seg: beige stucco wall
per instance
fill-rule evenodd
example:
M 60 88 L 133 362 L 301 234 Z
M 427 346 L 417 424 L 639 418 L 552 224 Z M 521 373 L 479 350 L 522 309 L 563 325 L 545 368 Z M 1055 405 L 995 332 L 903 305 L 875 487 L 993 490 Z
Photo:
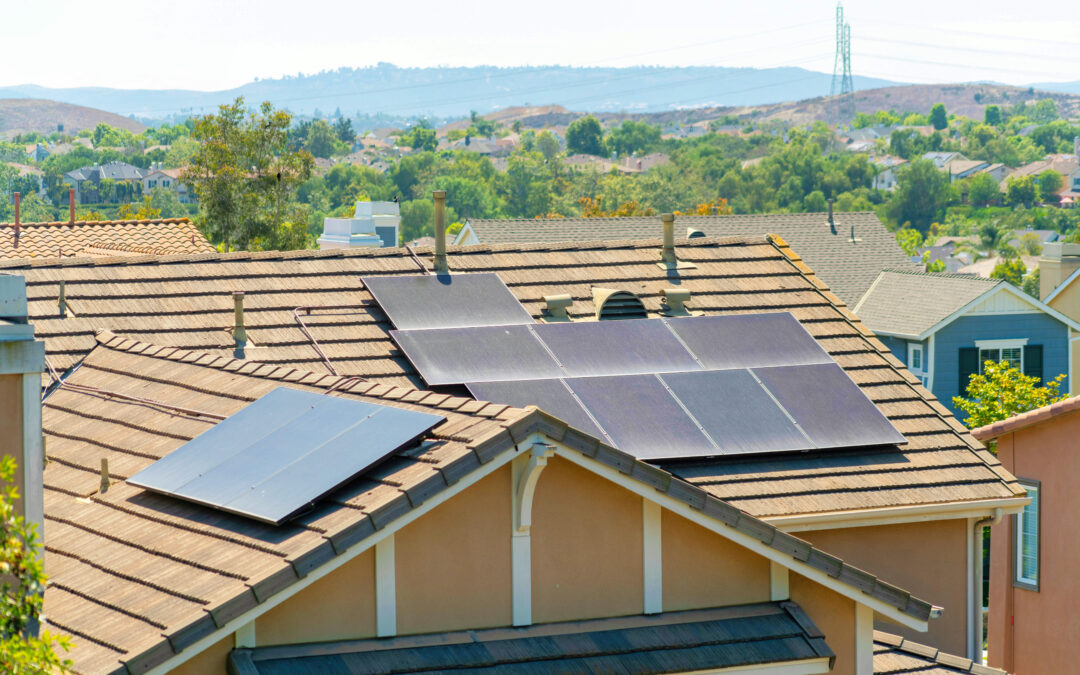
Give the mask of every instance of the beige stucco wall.
M 1052 308 L 1075 321 L 1080 321 L 1080 282 L 1073 282 L 1049 303 Z M 1070 343 L 1073 368 L 1080 368 L 1080 333 L 1071 330 L 1070 336 L 1075 340 Z M 1072 384 L 1072 377 L 1070 379 L 1071 394 L 1080 391 L 1078 387 Z
M 854 601 L 792 572 L 789 576 L 790 598 L 802 607 L 824 634 L 827 643 L 837 656 L 831 675 L 855 675 L 855 617 L 856 607 Z
M 531 533 L 533 591 L 532 596 L 533 620 L 538 623 L 637 614 L 643 611 L 642 501 L 640 497 L 588 471 L 557 457 L 551 459 L 539 480 L 534 499 Z
M 227 658 L 235 643 L 235 636 L 231 634 L 225 638 L 206 649 L 171 671 L 169 675 L 224 675 L 227 671 Z
M 1080 634 L 1080 614 L 1076 610 L 1076 599 L 1080 597 L 1080 579 L 1075 572 L 1075 562 L 1080 553 L 1080 543 L 1075 535 L 1075 525 L 1080 515 L 1080 505 L 1077 501 L 1076 477 L 1080 475 L 1080 410 L 998 438 L 998 456 L 1005 468 L 1019 478 L 1040 482 L 1040 582 L 1038 591 L 1015 587 L 1013 583 L 1015 517 L 1009 516 L 992 528 L 988 641 L 990 664 L 1018 675 L 1076 672 L 1075 644 L 1069 638 Z
M 23 374 L 14 375 L 0 375 L 0 456 L 7 455 L 14 457 L 18 464 L 14 480 L 16 486 L 23 486 L 23 470 L 22 391 Z M 19 514 L 23 513 L 21 506 L 21 496 L 22 490 L 20 488 L 20 502 L 18 506 Z
M 661 516 L 662 527 L 663 609 L 669 611 L 763 602 L 770 600 L 770 564 L 768 560 L 665 509 Z
M 395 535 L 395 560 L 397 604 L 397 627 L 400 634 L 434 632 L 510 625 L 512 616 L 511 581 L 511 466 L 505 466 L 404 528 Z
M 798 536 L 858 567 L 871 572 L 920 598 L 944 608 L 943 616 L 930 622 L 930 630 L 924 634 L 893 623 L 880 622 L 880 628 L 941 649 L 954 654 L 965 654 L 967 649 L 966 617 L 967 575 L 967 521 L 963 519 L 803 532 Z
M 261 646 L 375 637 L 375 596 L 374 551 L 368 550 L 256 619 L 256 645 Z

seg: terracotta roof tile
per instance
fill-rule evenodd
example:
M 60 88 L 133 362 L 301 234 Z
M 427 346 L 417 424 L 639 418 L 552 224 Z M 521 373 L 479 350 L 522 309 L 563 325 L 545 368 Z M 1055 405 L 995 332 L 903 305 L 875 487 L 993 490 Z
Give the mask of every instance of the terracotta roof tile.
M 186 217 L 150 220 L 89 221 L 33 223 L 21 223 L 16 238 L 13 223 L 0 223 L 0 259 L 52 258 L 60 256 L 122 258 L 203 252 L 215 252 L 214 248 Z

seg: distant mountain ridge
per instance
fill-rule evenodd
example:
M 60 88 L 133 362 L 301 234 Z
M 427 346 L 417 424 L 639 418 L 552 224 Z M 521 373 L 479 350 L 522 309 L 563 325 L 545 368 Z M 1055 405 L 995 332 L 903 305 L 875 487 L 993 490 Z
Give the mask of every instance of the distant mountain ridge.
M 259 80 L 228 90 L 210 92 L 187 90 L 135 90 L 88 87 L 55 89 L 31 85 L 0 87 L 0 98 L 25 98 L 46 99 L 102 109 L 122 115 L 146 119 L 166 118 L 179 113 L 204 113 L 241 95 L 249 102 L 271 101 L 275 105 L 308 116 L 318 109 L 326 115 L 340 109 L 344 115 L 385 113 L 397 116 L 430 115 L 440 117 L 464 116 L 473 110 L 483 113 L 523 104 L 552 104 L 578 110 L 644 112 L 660 112 L 679 108 L 758 105 L 811 98 L 828 94 L 833 76 L 800 68 L 655 67 L 643 66 L 612 68 L 556 66 L 403 68 L 383 63 L 368 68 L 346 68 L 309 75 Z M 887 80 L 855 76 L 856 90 L 903 84 Z
M 93 129 L 100 122 L 138 134 L 145 130 L 146 126 L 135 120 L 98 109 L 54 101 L 29 98 L 6 98 L 0 93 L 0 134 L 9 135 L 30 132 L 37 132 L 48 134 L 62 129 L 65 133 L 74 134 L 83 129 Z

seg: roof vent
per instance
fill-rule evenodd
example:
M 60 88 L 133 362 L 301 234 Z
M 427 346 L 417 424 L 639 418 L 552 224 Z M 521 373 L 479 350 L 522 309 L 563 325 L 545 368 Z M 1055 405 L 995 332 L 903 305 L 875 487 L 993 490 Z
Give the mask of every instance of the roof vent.
M 706 236 L 704 232 L 700 230 L 693 227 L 688 227 L 686 233 L 686 237 L 689 239 L 698 238 L 702 238 Z
M 615 289 L 594 288 L 593 293 L 594 303 L 598 320 L 614 320 L 647 318 L 647 311 L 642 301 L 634 293 Z
M 542 317 L 547 323 L 562 322 L 567 322 L 571 321 L 566 309 L 572 306 L 573 302 L 572 296 L 568 294 L 558 294 L 556 295 L 548 295 L 543 297 L 546 306 L 542 311 Z
M 691 295 L 689 289 L 677 288 L 665 288 L 660 291 L 662 297 L 663 305 L 662 313 L 666 316 L 676 317 L 689 316 L 699 316 L 701 312 L 692 312 L 685 308 L 685 304 L 690 301 Z
M 663 238 L 663 242 L 661 254 L 661 261 L 656 265 L 672 274 L 680 269 L 696 268 L 696 265 L 687 262 L 679 261 L 676 255 L 674 243 L 674 224 L 675 216 L 671 213 L 666 213 L 661 215 Z
M 245 355 L 244 351 L 247 343 L 247 337 L 244 322 L 244 309 L 243 305 L 244 297 L 244 292 L 235 290 L 232 294 L 234 301 L 234 306 L 235 322 L 232 335 L 235 343 L 234 358 L 240 359 L 244 359 Z

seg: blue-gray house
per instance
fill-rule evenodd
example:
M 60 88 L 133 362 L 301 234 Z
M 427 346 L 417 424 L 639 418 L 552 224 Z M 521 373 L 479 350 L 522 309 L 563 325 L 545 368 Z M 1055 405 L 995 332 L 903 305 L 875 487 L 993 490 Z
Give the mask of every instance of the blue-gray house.
M 1061 391 L 1071 391 L 1072 369 L 1070 330 L 1080 330 L 1080 324 L 1004 281 L 957 274 L 931 274 L 901 270 L 886 270 L 880 274 L 854 308 L 855 313 L 944 405 L 955 412 L 951 398 L 964 392 L 971 375 L 980 371 L 985 361 L 1007 361 L 1029 375 L 1050 380 L 1063 372 L 1068 376 Z

